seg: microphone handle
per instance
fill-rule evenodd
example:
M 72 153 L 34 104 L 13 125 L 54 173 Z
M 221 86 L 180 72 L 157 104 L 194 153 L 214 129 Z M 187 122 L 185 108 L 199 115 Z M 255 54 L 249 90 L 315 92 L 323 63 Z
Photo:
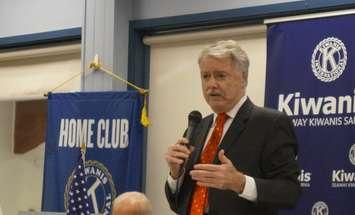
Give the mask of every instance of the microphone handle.
M 184 159 L 184 161 L 181 165 L 181 167 L 180 167 L 178 176 L 176 186 L 176 204 L 178 200 L 177 198 L 178 194 L 180 191 L 179 187 L 180 181 L 180 180 L 184 178 L 181 177 L 184 172 L 185 169 L 189 159 L 192 159 L 190 158 L 191 154 L 190 155 L 188 158 Z M 186 137 L 189 141 L 189 144 L 185 145 L 189 148 L 190 151 L 190 147 L 193 147 L 193 144 L 190 143 L 190 140 L 193 129 L 193 127 L 191 130 L 190 126 L 186 131 L 184 135 L 185 139 Z M 187 134 L 191 134 L 189 136 L 190 138 L 187 138 L 188 136 Z M 190 127 L 190 132 L 189 130 Z

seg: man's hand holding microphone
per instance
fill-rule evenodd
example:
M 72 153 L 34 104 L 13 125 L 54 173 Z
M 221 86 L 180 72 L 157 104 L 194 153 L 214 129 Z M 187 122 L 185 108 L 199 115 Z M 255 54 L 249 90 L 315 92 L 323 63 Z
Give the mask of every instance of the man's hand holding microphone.
M 202 120 L 202 116 L 200 112 L 195 110 L 190 112 L 188 116 L 188 126 L 185 132 L 184 137 L 180 139 L 174 144 L 169 147 L 165 157 L 166 160 L 170 169 L 170 174 L 173 179 L 178 179 L 183 172 L 183 169 L 188 159 L 194 148 L 193 144 L 191 144 L 191 138 L 197 126 L 200 122 Z

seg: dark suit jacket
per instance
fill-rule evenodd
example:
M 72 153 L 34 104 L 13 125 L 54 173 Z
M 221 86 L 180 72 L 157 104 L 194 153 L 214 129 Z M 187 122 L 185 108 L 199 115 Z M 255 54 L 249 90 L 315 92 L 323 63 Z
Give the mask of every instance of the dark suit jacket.
M 208 198 L 210 215 L 275 215 L 280 208 L 294 207 L 300 194 L 300 186 L 297 179 L 299 172 L 299 168 L 295 157 L 297 154 L 297 143 L 291 120 L 283 113 L 269 109 L 255 106 L 248 98 L 238 112 L 219 146 L 220 149 L 224 149 L 226 155 L 233 163 L 238 170 L 254 178 L 256 183 L 257 193 L 257 202 L 252 202 L 238 196 L 238 194 L 229 190 L 222 190 L 210 188 Z M 213 115 L 209 115 L 203 119 L 196 129 L 191 140 L 196 147 L 187 163 L 183 183 L 180 189 L 174 195 L 170 190 L 169 185 L 165 185 L 166 196 L 172 210 L 179 214 L 184 215 L 188 213 L 190 200 L 195 183 L 188 173 L 198 161 L 207 135 L 213 120 Z M 214 163 L 219 164 L 220 162 L 216 156 Z

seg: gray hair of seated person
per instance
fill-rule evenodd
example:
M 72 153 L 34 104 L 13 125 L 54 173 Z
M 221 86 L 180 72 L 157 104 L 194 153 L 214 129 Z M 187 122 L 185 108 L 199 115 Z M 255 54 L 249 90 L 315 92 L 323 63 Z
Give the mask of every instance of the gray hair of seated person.
M 118 211 L 122 211 L 124 209 L 130 212 L 130 214 L 141 215 L 150 215 L 152 211 L 152 207 L 150 202 L 148 198 L 142 193 L 138 192 L 125 192 L 115 198 L 114 203 L 113 201 L 112 215 L 122 215 L 118 213 Z

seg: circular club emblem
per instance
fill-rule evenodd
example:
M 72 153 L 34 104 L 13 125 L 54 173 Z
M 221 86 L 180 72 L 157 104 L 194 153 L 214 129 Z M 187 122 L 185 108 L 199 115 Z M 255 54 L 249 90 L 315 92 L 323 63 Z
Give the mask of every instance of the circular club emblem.
M 321 41 L 316 47 L 313 52 L 311 62 L 312 70 L 315 76 L 320 80 L 324 82 L 330 82 L 335 80 L 341 76 L 345 68 L 347 61 L 347 52 L 344 43 L 340 40 L 334 37 L 330 37 Z
M 97 161 L 90 160 L 85 162 L 85 172 L 87 183 L 87 195 L 89 199 L 89 206 L 91 214 L 110 214 L 112 203 L 116 196 L 116 191 L 114 183 L 111 174 L 103 164 Z M 70 188 L 72 184 L 75 180 L 74 179 L 75 172 L 73 171 L 67 182 L 66 187 L 64 194 L 64 204 L 66 212 L 68 208 L 68 203 Z
M 353 144 L 350 149 L 349 152 L 349 159 L 352 164 L 355 165 L 355 144 Z
M 315 203 L 312 208 L 312 213 L 310 214 L 315 215 L 329 215 L 329 209 L 325 202 L 321 201 L 319 201 Z

